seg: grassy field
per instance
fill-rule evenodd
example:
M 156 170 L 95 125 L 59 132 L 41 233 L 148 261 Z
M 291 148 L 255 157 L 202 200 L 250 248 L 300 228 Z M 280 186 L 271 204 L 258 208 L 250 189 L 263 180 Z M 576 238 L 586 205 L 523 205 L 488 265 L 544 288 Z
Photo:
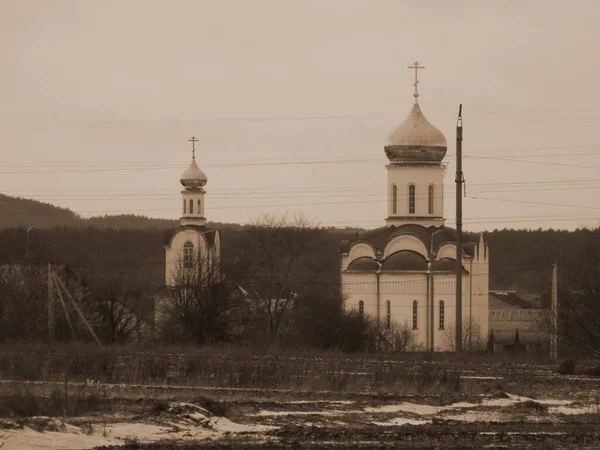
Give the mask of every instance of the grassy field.
M 57 448 L 192 448 L 196 445 L 213 448 L 600 448 L 600 378 L 590 376 L 597 361 L 578 362 L 574 375 L 558 374 L 556 364 L 497 356 L 451 355 L 384 354 L 346 354 L 335 352 L 302 352 L 285 350 L 260 353 L 233 347 L 176 348 L 148 349 L 128 346 L 104 351 L 90 346 L 59 346 L 0 347 L 0 448 L 50 449 Z

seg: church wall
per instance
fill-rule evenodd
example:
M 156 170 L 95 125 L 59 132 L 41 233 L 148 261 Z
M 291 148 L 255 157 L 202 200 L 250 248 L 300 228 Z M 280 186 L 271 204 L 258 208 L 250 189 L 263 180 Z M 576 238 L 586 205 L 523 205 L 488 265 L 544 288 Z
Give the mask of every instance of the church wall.
M 445 165 L 424 166 L 405 166 L 387 165 L 388 181 L 388 217 L 399 216 L 422 216 L 443 217 L 443 181 L 445 169 Z M 415 184 L 415 214 L 409 214 L 409 184 Z M 434 184 L 434 213 L 430 215 L 428 211 L 428 192 L 430 184 Z M 394 215 L 393 209 L 392 192 L 392 184 L 397 186 L 397 211 Z
M 364 314 L 373 317 L 377 317 L 377 276 L 374 274 L 360 274 L 356 273 L 348 274 L 342 274 L 342 293 L 344 300 L 345 308 L 347 312 L 354 311 L 359 312 L 359 303 L 362 299 L 364 303 Z
M 172 239 L 170 247 L 166 247 L 165 252 L 165 272 L 166 270 L 165 283 L 168 287 L 174 285 L 174 278 L 181 263 L 183 256 L 183 246 L 188 241 L 193 242 L 195 251 L 199 249 L 203 258 L 209 258 L 209 263 L 211 257 L 206 240 L 204 235 L 194 230 L 188 230 L 179 231 Z
M 472 281 L 473 299 L 472 297 L 473 309 L 473 316 L 477 320 L 480 330 L 481 339 L 486 343 L 489 333 L 489 260 L 488 247 L 481 238 L 479 244 L 476 250 L 472 265 L 473 276 Z
M 419 273 L 412 274 L 411 273 L 381 273 L 380 278 L 381 320 L 385 323 L 387 313 L 386 308 L 388 299 L 390 302 L 391 320 L 402 327 L 407 327 L 412 330 L 416 347 L 425 348 L 427 335 L 427 274 Z M 413 329 L 413 306 L 415 300 L 417 303 L 417 330 Z

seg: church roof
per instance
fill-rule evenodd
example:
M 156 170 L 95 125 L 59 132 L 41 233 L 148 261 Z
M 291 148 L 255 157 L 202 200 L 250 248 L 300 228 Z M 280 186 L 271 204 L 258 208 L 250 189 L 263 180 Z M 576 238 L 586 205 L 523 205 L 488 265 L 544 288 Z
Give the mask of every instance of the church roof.
M 492 309 L 513 308 L 520 309 L 531 309 L 538 307 L 534 303 L 530 303 L 520 296 L 517 292 L 513 291 L 489 291 L 489 295 L 490 307 Z
M 352 242 L 346 241 L 342 243 L 341 253 L 346 253 L 351 243 L 362 240 L 368 242 L 375 247 L 375 249 L 383 253 L 387 242 L 396 236 L 406 234 L 412 235 L 418 238 L 425 244 L 427 248 L 430 248 L 432 236 L 433 235 L 433 248 L 438 249 L 443 243 L 450 242 L 456 242 L 456 230 L 447 226 L 438 227 L 432 226 L 427 228 L 420 225 L 412 224 L 406 224 L 398 226 L 382 227 L 358 233 Z M 463 243 L 463 249 L 467 255 L 473 256 L 476 245 L 475 242 Z M 436 231 L 443 230 L 440 232 Z
M 432 263 L 432 270 L 435 272 L 451 272 L 455 273 L 457 265 L 456 260 L 452 258 L 443 258 L 436 260 Z M 468 271 L 463 267 L 463 272 L 468 273 Z
M 427 261 L 422 255 L 416 252 L 408 250 L 405 250 L 396 252 L 391 255 L 382 263 L 381 270 L 394 270 L 417 271 L 422 271 L 427 270 Z
M 378 262 L 372 258 L 366 257 L 361 257 L 353 261 L 348 265 L 347 270 L 364 270 L 369 271 L 378 270 L 380 266 Z

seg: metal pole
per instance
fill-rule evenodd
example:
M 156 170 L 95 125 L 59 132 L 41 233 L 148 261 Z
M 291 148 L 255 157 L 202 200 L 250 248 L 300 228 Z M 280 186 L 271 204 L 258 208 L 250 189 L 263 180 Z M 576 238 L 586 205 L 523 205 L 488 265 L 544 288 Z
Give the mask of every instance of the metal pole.
M 431 286 L 431 290 L 430 288 L 431 293 L 430 312 L 430 352 L 433 353 L 435 352 L 435 312 L 434 314 L 435 308 L 435 301 L 434 282 L 435 284 L 433 266 L 430 274 Z
M 556 361 L 558 358 L 558 269 L 558 265 L 556 261 L 553 265 L 552 276 L 552 288 L 551 295 L 552 293 L 551 304 L 551 332 L 550 353 L 550 357 L 552 361 Z
M 462 142 L 463 138 L 462 125 L 462 103 L 459 108 L 456 132 L 456 176 L 455 180 L 456 184 L 456 228 L 457 232 L 456 247 L 456 319 L 455 327 L 456 329 L 456 353 L 462 352 L 462 278 L 463 274 L 462 263 L 462 185 L 463 181 L 462 162 Z
M 429 291 L 430 295 L 429 314 L 428 322 L 429 320 L 430 344 L 430 352 L 433 353 L 435 352 L 435 290 L 434 284 L 435 284 L 434 270 L 433 266 L 436 260 L 436 255 L 434 251 L 434 236 L 438 233 L 444 230 L 438 229 L 431 234 L 430 249 L 429 253 L 430 275 L 429 279 L 431 284 Z
M 49 339 L 52 340 L 54 339 L 54 332 L 55 328 L 54 323 L 54 286 L 53 273 L 52 262 L 48 262 L 47 269 L 47 290 L 48 298 L 47 296 L 48 319 L 48 329 Z

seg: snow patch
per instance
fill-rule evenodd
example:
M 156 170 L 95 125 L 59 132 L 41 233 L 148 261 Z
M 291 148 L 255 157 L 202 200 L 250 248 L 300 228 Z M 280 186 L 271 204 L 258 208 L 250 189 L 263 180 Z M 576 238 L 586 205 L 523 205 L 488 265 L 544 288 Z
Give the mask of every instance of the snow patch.
M 391 426 L 412 425 L 423 425 L 430 424 L 433 422 L 430 420 L 417 419 L 399 418 L 395 418 L 391 420 L 386 422 L 371 422 L 375 425 L 382 426 Z

